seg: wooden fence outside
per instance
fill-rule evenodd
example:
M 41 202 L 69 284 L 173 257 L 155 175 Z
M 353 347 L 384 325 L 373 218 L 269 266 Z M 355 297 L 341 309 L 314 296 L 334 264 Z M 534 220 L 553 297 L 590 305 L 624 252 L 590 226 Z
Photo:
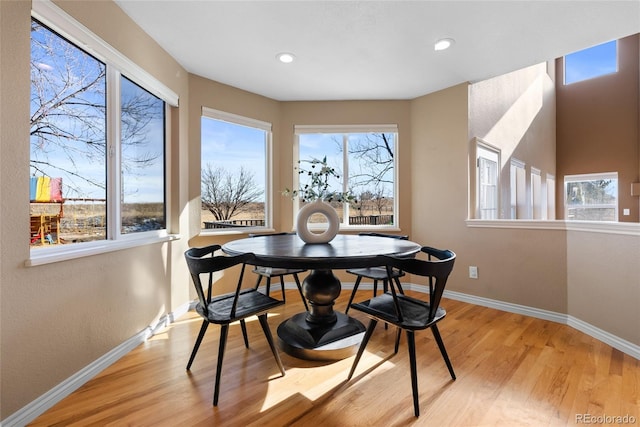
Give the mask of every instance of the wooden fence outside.
M 238 228 L 243 227 L 259 227 L 265 225 L 264 220 L 258 219 L 240 219 L 238 220 L 214 221 L 204 221 L 204 229 L 211 229 Z M 366 215 L 364 216 L 349 216 L 349 225 L 389 225 L 393 224 L 393 215 Z

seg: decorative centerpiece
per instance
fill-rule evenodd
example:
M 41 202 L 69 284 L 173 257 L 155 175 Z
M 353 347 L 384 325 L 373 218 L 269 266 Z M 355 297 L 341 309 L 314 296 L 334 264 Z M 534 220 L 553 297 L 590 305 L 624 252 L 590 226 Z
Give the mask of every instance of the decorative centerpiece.
M 306 203 L 298 212 L 296 220 L 296 230 L 299 237 L 306 243 L 328 243 L 336 236 L 339 230 L 340 220 L 337 211 L 331 206 L 330 202 L 349 202 L 355 199 L 349 192 L 341 192 L 329 191 L 329 177 L 339 178 L 337 172 L 327 164 L 326 156 L 321 160 L 315 159 L 298 161 L 299 165 L 304 163 L 309 165 L 308 169 L 298 166 L 298 173 L 306 176 L 308 182 L 296 190 L 285 189 L 284 194 L 294 198 L 298 197 L 300 201 Z M 328 227 L 323 232 L 315 233 L 309 229 L 309 218 L 315 214 L 321 214 L 327 218 Z

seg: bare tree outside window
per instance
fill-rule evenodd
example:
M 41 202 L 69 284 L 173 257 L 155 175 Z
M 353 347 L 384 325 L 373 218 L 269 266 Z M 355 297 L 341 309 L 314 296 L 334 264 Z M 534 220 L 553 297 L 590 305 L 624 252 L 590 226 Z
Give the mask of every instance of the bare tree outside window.
M 268 227 L 271 200 L 267 196 L 269 167 L 267 155 L 271 139 L 271 127 L 270 123 L 204 107 L 201 119 L 201 221 L 203 228 L 209 230 L 241 227 L 257 229 Z
M 202 182 L 202 203 L 203 207 L 213 214 L 214 218 L 218 221 L 226 221 L 230 220 L 240 213 L 248 211 L 252 203 L 256 202 L 264 193 L 258 186 L 252 173 L 242 166 L 236 173 L 232 173 L 221 166 L 214 166 L 207 164 L 202 171 L 201 184 Z
M 389 185 L 393 185 L 394 148 L 393 135 L 385 133 L 369 133 L 365 134 L 358 134 L 354 137 L 349 137 L 348 149 L 350 158 L 357 159 L 357 170 L 350 170 L 350 185 L 368 187 L 372 194 L 377 195 L 384 192 L 383 188 L 385 184 Z
M 380 225 L 392 223 L 393 214 L 394 158 L 395 134 L 387 133 L 366 133 L 349 135 L 348 141 L 349 169 L 349 186 L 360 195 L 360 205 L 356 207 L 360 216 L 369 216 L 365 222 Z
M 570 220 L 613 221 L 618 221 L 618 184 L 617 173 L 607 173 L 603 174 L 596 174 L 574 175 L 565 176 L 565 219 Z

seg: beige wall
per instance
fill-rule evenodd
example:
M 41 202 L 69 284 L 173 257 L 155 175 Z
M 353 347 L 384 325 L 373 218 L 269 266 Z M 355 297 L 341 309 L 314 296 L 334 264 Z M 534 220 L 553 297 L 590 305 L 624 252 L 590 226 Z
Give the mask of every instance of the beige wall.
M 639 346 L 638 315 L 632 299 L 638 293 L 638 236 L 607 235 L 605 248 L 613 251 L 603 259 L 597 239 L 588 233 L 542 230 L 467 227 L 468 155 L 470 137 L 468 85 L 460 85 L 410 101 L 299 102 L 281 103 L 188 74 L 110 2 L 89 1 L 61 3 L 66 10 L 180 95 L 180 108 L 172 118 L 172 142 L 170 150 L 171 198 L 171 232 L 181 233 L 181 240 L 28 268 L 23 266 L 30 253 L 27 236 L 29 149 L 28 145 L 29 53 L 30 2 L 0 1 L 0 196 L 0 322 L 1 419 L 17 411 L 142 330 L 163 315 L 190 300 L 190 285 L 182 254 L 187 246 L 225 242 L 243 235 L 200 237 L 199 187 L 200 177 L 200 109 L 202 105 L 271 122 L 274 126 L 274 193 L 292 182 L 293 124 L 398 123 L 399 129 L 400 230 L 421 243 L 454 250 L 458 255 L 449 290 L 576 316 Z M 289 231 L 293 223 L 290 200 L 275 196 L 275 228 Z M 592 310 L 601 303 L 603 286 L 613 292 L 607 296 L 620 305 L 608 307 L 616 316 L 599 316 Z M 468 265 L 479 266 L 479 280 L 467 278 Z M 600 265 L 608 270 L 605 279 L 598 270 Z
M 589 173 L 618 172 L 619 185 L 619 222 L 638 222 L 640 218 L 640 198 L 631 196 L 630 187 L 632 182 L 640 182 L 640 170 L 638 162 L 640 154 L 640 93 L 639 80 L 640 70 L 639 45 L 640 34 L 621 39 L 618 44 L 619 72 L 567 85 L 559 84 L 557 90 L 558 125 L 557 130 L 557 186 L 558 196 L 563 194 L 563 181 L 565 175 Z M 562 59 L 557 59 L 557 80 L 562 83 Z M 557 210 L 558 218 L 565 218 L 562 204 L 558 203 Z M 630 216 L 624 216 L 622 211 L 626 208 L 630 210 Z
M 2 329 L 0 352 L 1 389 L 0 418 L 5 418 L 149 326 L 178 305 L 187 302 L 189 285 L 182 255 L 188 240 L 152 245 L 33 267 L 23 266 L 29 257 L 28 224 L 24 221 L 29 215 L 28 181 L 29 147 L 29 103 L 30 1 L 0 1 L 0 91 L 0 162 L 0 183 L 2 202 L 0 206 L 0 287 L 1 297 L 0 324 Z M 179 215 L 187 201 L 179 176 L 185 176 L 187 131 L 187 73 L 163 51 L 112 2 L 61 2 L 59 5 L 178 94 L 184 106 L 172 121 L 171 171 L 172 231 L 179 232 L 187 219 Z
M 625 340 L 640 346 L 640 311 L 638 307 L 640 300 L 640 235 L 625 236 L 575 231 L 568 231 L 567 236 L 567 274 L 568 314 Z

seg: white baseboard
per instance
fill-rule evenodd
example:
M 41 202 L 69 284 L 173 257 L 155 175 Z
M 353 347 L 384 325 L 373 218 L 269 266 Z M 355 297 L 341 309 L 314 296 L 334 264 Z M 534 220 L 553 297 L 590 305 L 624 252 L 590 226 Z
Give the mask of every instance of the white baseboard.
M 50 390 L 42 395 L 32 402 L 3 420 L 0 425 L 6 427 L 22 427 L 29 423 L 86 383 L 139 345 L 146 341 L 161 329 L 172 323 L 188 311 L 191 303 L 185 303 L 173 312 L 162 317 L 154 324 L 149 326 L 113 349 Z

